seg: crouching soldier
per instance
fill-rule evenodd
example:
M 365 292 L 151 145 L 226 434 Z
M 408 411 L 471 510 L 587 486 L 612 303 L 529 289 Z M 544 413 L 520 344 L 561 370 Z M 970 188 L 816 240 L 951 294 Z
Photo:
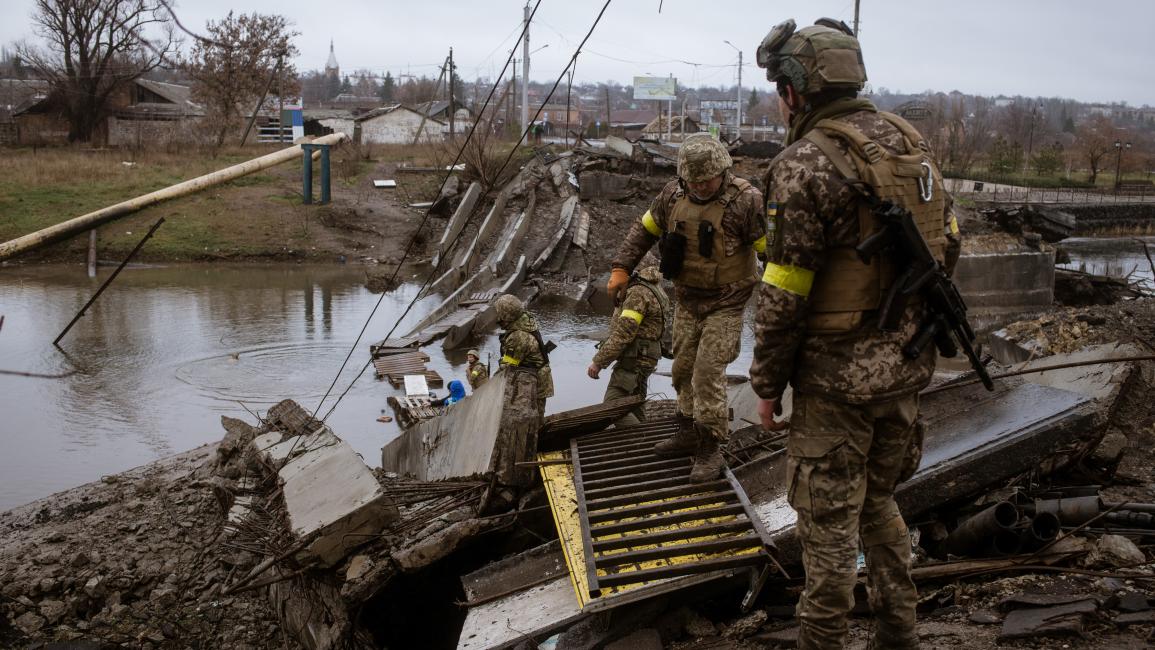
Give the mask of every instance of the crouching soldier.
M 553 343 L 547 344 L 543 341 L 535 318 L 525 310 L 523 303 L 515 296 L 507 294 L 499 297 L 495 303 L 495 310 L 499 326 L 505 331 L 500 337 L 501 366 L 507 370 L 520 372 L 531 371 L 536 375 L 535 407 L 539 416 L 544 415 L 546 400 L 554 394 L 552 375 L 547 354 L 553 349 Z
M 614 367 L 604 397 L 604 401 L 635 395 L 647 396 L 648 392 L 648 380 L 663 353 L 662 339 L 672 311 L 671 302 L 661 286 L 661 273 L 656 265 L 642 267 L 630 280 L 624 300 L 612 319 L 608 338 L 601 344 L 586 372 L 591 379 L 598 379 L 600 371 L 613 363 Z M 645 419 L 644 404 L 640 404 L 614 424 L 619 427 L 637 424 Z

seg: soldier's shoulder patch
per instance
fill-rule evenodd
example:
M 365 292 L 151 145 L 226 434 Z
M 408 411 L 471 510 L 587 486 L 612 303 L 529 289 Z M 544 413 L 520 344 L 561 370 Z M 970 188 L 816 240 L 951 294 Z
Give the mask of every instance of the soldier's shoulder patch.
M 767 217 L 773 217 L 777 216 L 778 212 L 778 202 L 774 201 L 767 202 L 766 211 Z

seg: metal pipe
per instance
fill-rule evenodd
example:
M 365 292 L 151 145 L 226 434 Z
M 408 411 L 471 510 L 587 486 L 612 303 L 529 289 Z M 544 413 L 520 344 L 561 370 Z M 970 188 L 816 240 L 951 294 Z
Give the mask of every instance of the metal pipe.
M 1102 505 L 1098 496 L 1084 496 L 1077 497 L 1042 500 L 1036 500 L 1034 505 L 1036 515 L 1046 512 L 1054 514 L 1064 526 L 1079 525 L 1091 520 L 1098 516 L 1102 510 Z
M 1007 501 L 1002 501 L 991 506 L 965 521 L 949 534 L 946 543 L 948 552 L 954 555 L 965 556 L 993 552 L 999 554 L 1007 554 L 1007 549 L 1014 547 L 1017 551 L 1018 535 L 1013 529 L 1019 519 L 1019 511 L 1015 505 Z
M 1024 527 L 1020 539 L 1022 548 L 1033 550 L 1053 541 L 1061 529 L 1061 523 L 1058 516 L 1050 512 L 1040 512 L 1032 518 L 1029 525 Z
M 303 153 L 300 144 L 223 169 L 77 217 L 4 243 L 0 244 L 0 262 L 20 254 L 58 242 L 103 224 L 136 212 L 147 207 L 169 199 L 176 198 L 244 176 L 300 157 Z M 337 145 L 349 138 L 345 133 L 335 133 L 312 140 L 314 144 L 324 144 Z

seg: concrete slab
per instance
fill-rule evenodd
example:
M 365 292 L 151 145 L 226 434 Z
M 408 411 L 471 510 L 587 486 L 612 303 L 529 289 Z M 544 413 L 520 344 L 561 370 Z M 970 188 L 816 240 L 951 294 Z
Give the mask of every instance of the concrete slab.
M 450 219 L 437 246 L 437 252 L 433 259 L 434 268 L 439 266 L 448 249 L 463 229 L 479 199 L 482 191 L 480 183 L 474 181 L 466 191 L 454 214 Z
M 451 407 L 441 416 L 417 424 L 382 448 L 382 468 L 388 471 L 411 475 L 420 480 L 427 481 L 456 477 L 463 477 L 490 471 L 501 422 L 506 378 L 505 373 L 497 373 L 471 395 Z
M 373 473 L 349 445 L 329 433 L 332 440 L 310 447 L 292 458 L 279 473 L 290 530 L 299 540 L 308 542 L 307 551 L 329 567 L 381 531 L 385 525 L 399 517 L 398 510 L 387 497 Z

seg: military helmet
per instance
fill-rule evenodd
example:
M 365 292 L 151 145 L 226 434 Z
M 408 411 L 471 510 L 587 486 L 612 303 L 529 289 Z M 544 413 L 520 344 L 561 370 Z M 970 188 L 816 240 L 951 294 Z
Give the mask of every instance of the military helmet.
M 497 299 L 494 305 L 498 322 L 502 324 L 509 324 L 516 320 L 524 311 L 524 306 L 520 299 L 513 295 L 509 294 L 504 294 Z
M 480 355 L 478 350 L 476 349 L 472 349 L 467 352 L 467 357 L 472 356 L 477 359 L 480 359 Z
M 812 26 L 797 30 L 795 21 L 790 19 L 774 27 L 763 40 L 757 51 L 757 64 L 766 69 L 767 79 L 773 83 L 785 78 L 801 95 L 810 95 L 832 88 L 852 88 L 860 91 L 867 79 L 859 42 L 845 22 L 822 17 Z
M 660 282 L 662 278 L 658 265 L 652 264 L 647 264 L 642 266 L 636 271 L 639 278 L 647 282 L 654 283 Z
M 686 137 L 680 149 L 677 164 L 677 172 L 679 177 L 686 182 L 703 182 L 720 175 L 733 165 L 732 160 L 726 148 L 716 139 L 708 133 L 698 133 Z

